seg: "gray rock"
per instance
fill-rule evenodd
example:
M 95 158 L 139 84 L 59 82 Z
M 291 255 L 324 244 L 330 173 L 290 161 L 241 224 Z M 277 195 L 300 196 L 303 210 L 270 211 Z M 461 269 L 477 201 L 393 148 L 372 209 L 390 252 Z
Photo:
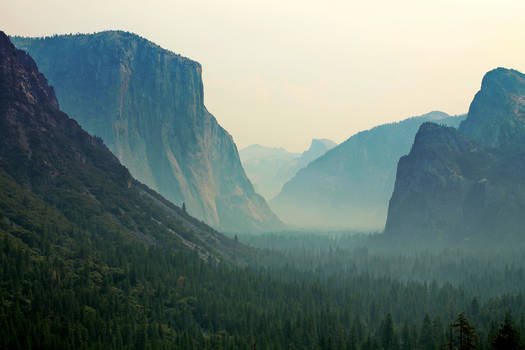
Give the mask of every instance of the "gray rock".
M 399 160 L 394 191 L 390 201 L 385 232 L 389 235 L 446 239 L 504 238 L 522 234 L 525 221 L 523 214 L 525 210 L 525 140 L 524 116 L 525 82 L 524 75 L 516 71 L 499 68 L 488 73 L 483 80 L 481 89 L 475 96 L 466 119 L 457 130 L 428 123 L 422 125 L 416 136 L 410 153 Z
M 518 145 L 525 145 L 525 75 L 515 70 L 497 68 L 487 73 L 483 78 L 481 88 L 472 101 L 467 118 L 461 125 L 459 130 L 467 136 L 481 144 L 490 147 L 514 147 Z
M 274 230 L 281 227 L 281 223 L 268 207 L 263 197 L 257 194 L 243 171 L 233 138 L 217 122 L 204 106 L 201 64 L 166 50 L 136 35 L 119 31 L 110 31 L 89 35 L 64 35 L 42 38 L 13 38 L 14 44 L 30 53 L 55 89 L 61 108 L 90 133 L 101 137 L 109 148 L 130 171 L 132 175 L 176 204 L 184 203 L 190 214 L 223 231 L 249 231 Z

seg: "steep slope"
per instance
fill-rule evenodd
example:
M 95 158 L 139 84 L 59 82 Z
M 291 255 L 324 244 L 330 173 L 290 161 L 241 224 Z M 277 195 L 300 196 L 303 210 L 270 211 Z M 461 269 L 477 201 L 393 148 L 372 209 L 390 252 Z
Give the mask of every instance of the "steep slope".
M 6 231 L 28 244 L 33 245 L 40 241 L 49 240 L 63 249 L 72 249 L 86 240 L 103 244 L 119 245 L 128 242 L 140 242 L 154 246 L 158 245 L 179 250 L 195 250 L 200 256 L 224 260 L 234 260 L 242 256 L 242 247 L 228 238 L 196 220 L 145 186 L 135 180 L 98 138 L 90 136 L 73 120 L 59 110 L 55 94 L 29 55 L 15 48 L 4 33 L 0 32 L 0 179 L 2 183 L 0 221 Z
M 179 204 L 184 202 L 189 213 L 215 227 L 227 231 L 247 231 L 272 230 L 280 227 L 280 221 L 271 211 L 262 197 L 256 194 L 241 165 L 236 147 L 231 136 L 222 128 L 204 106 L 200 64 L 175 54 L 133 34 L 117 31 L 111 31 L 88 35 L 68 35 L 40 38 L 12 38 L 15 45 L 29 52 L 55 88 L 62 109 L 80 123 L 89 133 L 99 136 L 117 157 L 130 171 L 132 175 L 173 202 Z
M 281 190 L 283 185 L 293 177 L 298 171 L 306 166 L 312 161 L 321 156 L 337 144 L 329 139 L 313 139 L 309 148 L 301 154 L 291 153 L 281 148 L 274 148 L 257 145 L 252 145 L 245 148 L 240 151 L 240 155 L 243 166 L 248 176 L 254 185 L 257 191 L 263 195 L 266 199 L 270 199 L 276 196 Z
M 356 134 L 301 170 L 284 186 L 282 192 L 269 203 L 283 220 L 299 226 L 345 228 L 372 230 L 382 230 L 385 224 L 388 202 L 394 186 L 396 165 L 399 157 L 408 152 L 418 128 L 422 123 L 433 120 L 446 125 L 457 126 L 463 117 L 453 117 L 441 112 L 432 112 L 422 116 L 410 118 L 398 123 L 386 124 Z
M 525 208 L 525 158 L 523 118 L 525 95 L 525 80 L 520 72 L 500 68 L 486 74 L 481 89 L 476 95 L 471 105 L 467 119 L 460 126 L 459 131 L 430 124 L 422 125 L 416 137 L 410 153 L 399 160 L 394 191 L 390 202 L 385 233 L 413 237 L 430 237 L 463 239 L 485 236 L 501 239 L 510 235 L 521 234 L 525 223 L 523 212 Z

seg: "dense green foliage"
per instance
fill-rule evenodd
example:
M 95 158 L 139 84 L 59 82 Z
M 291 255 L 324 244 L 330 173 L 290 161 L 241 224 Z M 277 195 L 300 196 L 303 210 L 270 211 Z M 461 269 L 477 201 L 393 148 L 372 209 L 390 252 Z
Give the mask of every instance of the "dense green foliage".
M 134 34 L 121 31 L 107 31 L 93 34 L 63 35 L 41 38 L 11 38 L 15 45 L 29 53 L 55 90 L 61 109 L 74 119 L 89 133 L 100 137 L 112 152 L 134 177 L 175 204 L 185 203 L 190 214 L 226 232 L 277 230 L 282 226 L 278 218 L 272 213 L 264 199 L 256 193 L 244 172 L 232 137 L 218 123 L 214 116 L 209 113 L 204 104 L 204 93 L 200 64 L 164 49 L 153 43 Z
M 0 301 L 1 347 L 20 348 L 112 348 L 249 349 L 255 346 L 259 349 L 439 349 L 448 344 L 451 330 L 462 311 L 476 335 L 474 345 L 479 349 L 490 349 L 510 326 L 502 326 L 506 311 L 511 311 L 518 322 L 507 321 L 518 336 L 525 331 L 525 296 L 519 292 L 506 293 L 509 289 L 523 290 L 523 268 L 518 255 L 508 256 L 507 261 L 516 260 L 501 271 L 498 262 L 491 268 L 484 257 L 458 252 L 384 255 L 380 246 L 374 238 L 343 236 L 335 238 L 310 235 L 301 240 L 296 236 L 279 235 L 252 237 L 251 241 L 287 246 L 286 251 L 260 251 L 250 266 L 236 267 L 203 260 L 194 254 L 124 240 L 118 243 L 108 244 L 105 237 L 92 236 L 88 239 L 78 239 L 87 232 L 78 233 L 74 240 L 84 243 L 67 245 L 67 239 L 50 240 L 43 246 L 32 232 L 19 232 L 16 224 L 2 219 L 0 231 Z M 38 201 L 15 187 L 8 204 L 13 208 L 23 201 L 28 208 L 33 208 L 31 215 L 36 225 L 43 220 L 60 228 L 61 216 L 50 211 L 44 216 L 39 215 Z M 494 287 L 498 275 L 509 282 L 500 288 Z M 453 343 L 460 346 L 459 332 L 452 331 Z M 308 242 L 324 242 L 318 250 Z M 65 224 L 61 230 L 66 238 L 69 227 Z M 454 274 L 466 276 L 461 284 Z M 450 271 L 450 284 L 442 269 Z M 408 268 L 414 269 L 412 280 Z
M 435 350 L 447 347 L 455 349 L 520 349 L 525 328 L 524 259 L 519 245 L 494 251 L 466 242 L 453 249 L 423 250 L 414 243 L 410 247 L 397 245 L 386 236 L 341 235 L 333 236 L 277 234 L 230 239 L 206 226 L 133 179 L 97 138 L 90 137 L 73 121 L 56 109 L 53 93 L 29 56 L 15 49 L 0 31 L 0 349 L 288 349 Z M 243 241 L 263 249 L 251 249 L 243 245 Z

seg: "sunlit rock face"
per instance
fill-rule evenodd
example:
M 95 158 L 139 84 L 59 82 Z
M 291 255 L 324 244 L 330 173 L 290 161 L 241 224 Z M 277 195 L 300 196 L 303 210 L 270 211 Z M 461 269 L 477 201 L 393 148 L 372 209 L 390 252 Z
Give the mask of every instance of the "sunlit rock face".
M 250 231 L 273 230 L 281 227 L 280 221 L 271 211 L 262 197 L 255 192 L 241 165 L 236 147 L 231 136 L 217 122 L 204 106 L 201 64 L 166 50 L 136 35 L 118 31 L 111 31 L 90 35 L 67 35 L 42 38 L 12 38 L 15 45 L 29 52 L 55 88 L 61 108 L 80 123 L 87 131 L 102 138 L 109 148 L 130 171 L 133 176 L 178 205 L 184 203 L 189 213 L 223 231 Z
M 422 125 L 416 136 L 410 153 L 399 160 L 394 191 L 390 202 L 385 232 L 393 234 L 467 239 L 489 235 L 504 237 L 520 234 L 525 226 L 525 158 L 525 141 L 524 113 L 525 83 L 524 75 L 516 71 L 499 68 L 486 74 L 481 89 L 476 95 L 470 107 L 468 117 L 457 130 L 428 123 Z

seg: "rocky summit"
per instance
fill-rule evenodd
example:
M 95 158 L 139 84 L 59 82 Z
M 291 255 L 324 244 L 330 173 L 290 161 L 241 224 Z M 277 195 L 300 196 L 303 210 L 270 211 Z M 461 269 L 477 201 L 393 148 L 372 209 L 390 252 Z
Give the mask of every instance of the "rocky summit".
M 515 70 L 498 68 L 489 72 L 484 76 L 480 90 L 475 96 L 469 109 L 468 117 L 461 125 L 459 130 L 465 135 L 483 145 L 494 148 L 513 148 L 525 145 L 525 75 Z
M 524 118 L 525 82 L 524 75 L 516 71 L 499 68 L 486 74 L 480 90 L 476 95 L 470 107 L 468 115 L 457 130 L 428 123 L 422 125 L 416 136 L 410 153 L 399 160 L 394 191 L 389 206 L 385 233 L 400 236 L 448 239 L 473 239 L 490 236 L 501 239 L 522 233 L 525 222 L 523 214 L 525 207 L 525 151 L 523 141 L 525 137 Z
M 201 64 L 166 50 L 136 35 L 120 31 L 108 31 L 90 35 L 64 35 L 41 38 L 12 38 L 16 46 L 29 52 L 55 89 L 61 108 L 90 133 L 100 137 L 108 147 L 136 178 L 178 205 L 184 204 L 190 214 L 221 230 L 234 232 L 274 230 L 281 227 L 281 222 L 271 211 L 263 198 L 255 192 L 242 167 L 234 141 L 204 106 Z

